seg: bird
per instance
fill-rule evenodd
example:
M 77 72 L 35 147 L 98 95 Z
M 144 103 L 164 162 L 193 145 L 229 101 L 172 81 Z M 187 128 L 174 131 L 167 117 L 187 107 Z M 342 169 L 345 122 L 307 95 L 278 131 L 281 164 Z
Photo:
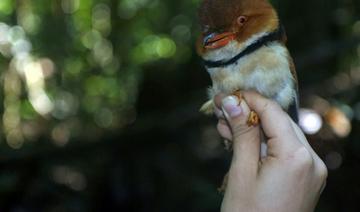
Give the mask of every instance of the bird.
M 240 102 L 242 99 L 241 91 L 246 90 L 254 90 L 266 97 L 276 101 L 289 115 L 295 123 L 298 123 L 298 117 L 299 99 L 297 74 L 293 60 L 286 46 L 287 38 L 284 28 L 275 9 L 268 0 L 202 0 L 198 11 L 201 33 L 196 43 L 196 49 L 201 58 L 206 69 L 209 74 L 212 81 L 212 85 L 208 92 L 209 100 L 201 107 L 200 111 L 206 114 L 213 114 L 215 110 L 214 96 L 220 93 L 237 96 Z M 247 123 L 249 127 L 261 124 L 258 115 L 251 110 Z M 266 157 L 266 143 L 264 133 L 262 133 L 262 145 L 261 155 Z M 219 191 L 225 192 L 227 185 L 228 173 L 224 179 Z M 224 142 L 227 149 L 231 150 L 232 142 L 225 140 Z
M 213 114 L 215 109 L 214 96 L 219 93 L 223 93 L 229 95 L 235 95 L 242 101 L 241 90 L 254 90 L 266 97 L 276 101 L 290 116 L 294 122 L 298 123 L 298 82 L 294 62 L 286 46 L 287 38 L 284 28 L 275 9 L 268 0 L 203 0 L 200 5 L 198 11 L 201 33 L 196 43 L 196 49 L 201 58 L 206 69 L 209 74 L 212 81 L 212 85 L 208 91 L 209 100 L 201 107 L 200 111 L 207 114 Z M 259 124 L 260 120 L 255 112 L 251 111 L 248 121 L 249 126 Z

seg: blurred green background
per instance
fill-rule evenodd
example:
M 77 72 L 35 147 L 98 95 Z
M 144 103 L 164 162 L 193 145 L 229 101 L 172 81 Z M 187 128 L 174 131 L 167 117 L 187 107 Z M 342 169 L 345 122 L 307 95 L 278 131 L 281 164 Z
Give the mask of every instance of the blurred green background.
M 0 168 L 0 211 L 219 211 L 222 196 L 216 192 L 228 167 L 231 156 L 223 148 L 215 127 L 216 119 L 201 115 L 197 110 L 206 99 L 206 88 L 212 84 L 193 48 L 199 32 L 196 12 L 200 0 L 28 0 L 0 0 Z M 299 76 L 301 99 L 301 125 L 314 148 L 326 163 L 329 169 L 328 183 L 316 211 L 336 212 L 341 211 L 360 211 L 360 169 L 360 102 L 358 93 L 360 81 L 360 0 L 310 0 L 296 1 L 274 0 L 274 4 L 287 30 L 289 41 L 288 45 L 296 64 Z

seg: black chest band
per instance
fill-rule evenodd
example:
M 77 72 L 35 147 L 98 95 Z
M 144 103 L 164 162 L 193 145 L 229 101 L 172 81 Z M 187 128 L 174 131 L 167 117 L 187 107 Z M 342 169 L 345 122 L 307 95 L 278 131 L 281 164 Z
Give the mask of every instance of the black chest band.
M 281 24 L 280 27 L 275 31 L 260 38 L 256 41 L 247 47 L 242 51 L 238 54 L 232 58 L 228 60 L 219 60 L 217 61 L 203 60 L 203 62 L 206 68 L 214 68 L 225 67 L 235 63 L 241 58 L 253 52 L 271 42 L 278 41 L 282 39 L 285 35 L 284 27 Z

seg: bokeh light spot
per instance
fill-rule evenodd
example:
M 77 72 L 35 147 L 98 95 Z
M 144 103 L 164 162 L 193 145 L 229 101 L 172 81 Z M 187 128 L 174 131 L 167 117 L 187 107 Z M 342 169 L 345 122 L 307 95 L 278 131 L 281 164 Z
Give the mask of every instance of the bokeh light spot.
M 3 23 L 0 22 L 0 45 L 5 44 L 8 42 L 8 35 L 10 27 L 7 24 Z
M 62 8 L 64 12 L 65 13 L 70 14 L 75 12 L 79 9 L 80 5 L 80 0 L 62 0 L 61 3 Z
M 134 61 L 139 64 L 157 60 L 163 58 L 168 58 L 172 57 L 176 54 L 177 48 L 175 42 L 171 39 L 167 37 L 162 37 L 154 35 L 148 35 L 150 36 L 146 36 L 143 40 L 138 46 L 133 49 L 132 56 Z
M 52 111 L 52 115 L 56 118 L 61 120 L 62 119 L 68 118 L 70 116 L 76 114 L 78 107 L 79 104 L 78 99 L 73 96 L 72 93 L 66 92 L 63 91 L 58 93 L 56 98 L 54 102 L 54 110 Z
M 35 34 L 38 32 L 41 25 L 41 21 L 42 21 L 39 16 L 28 11 L 28 13 L 24 13 L 20 15 L 19 16 L 19 22 L 22 27 L 23 27 L 26 32 L 31 34 Z
M 104 108 L 100 110 L 95 114 L 95 121 L 98 126 L 104 128 L 110 128 L 113 123 L 113 112 L 111 110 Z
M 156 47 L 156 51 L 159 56 L 159 57 L 164 58 L 168 58 L 173 56 L 176 52 L 176 45 L 171 39 L 165 38 L 161 38 L 163 39 L 158 40 Z
M 23 146 L 24 142 L 24 139 L 20 130 L 21 129 L 14 129 L 7 133 L 6 139 L 9 146 L 14 149 L 19 149 Z
M 176 25 L 172 30 L 171 34 L 175 39 L 180 41 L 183 42 L 187 42 L 189 41 L 191 37 L 191 33 L 190 28 L 186 25 Z
M 43 74 L 45 78 L 49 78 L 50 77 L 54 74 L 55 70 L 55 65 L 53 61 L 51 59 L 47 58 L 43 58 L 39 60 L 40 66 L 41 64 Z
M 319 132 L 322 127 L 323 123 L 320 115 L 314 111 L 309 109 L 300 109 L 299 114 L 299 124 L 303 131 L 307 134 L 312 135 L 317 133 L 318 132 Z
M 102 37 L 99 31 L 95 30 L 89 30 L 84 36 L 83 35 L 81 40 L 82 42 L 82 43 L 86 48 L 91 49 L 94 47 L 95 43 L 96 43 L 102 39 Z
M 93 53 L 94 58 L 100 65 L 104 67 L 105 66 L 112 62 L 113 56 L 113 48 L 112 43 L 104 39 L 99 40 L 101 41 L 96 42 L 94 46 Z
M 24 53 L 29 53 L 31 51 L 32 47 L 31 43 L 28 41 L 24 39 L 20 39 L 20 40 L 15 41 L 12 46 L 11 49 L 12 54 L 16 56 L 17 55 Z
M 13 7 L 13 2 L 15 1 L 11 0 L 1 0 L 0 3 L 0 13 L 7 14 L 5 15 L 10 15 L 12 12 L 14 8 Z
M 22 132 L 24 136 L 24 138 L 28 141 L 37 141 L 38 138 L 41 132 L 40 127 L 37 123 L 32 121 L 28 121 L 28 122 L 22 124 Z
M 325 117 L 326 121 L 331 127 L 336 135 L 343 138 L 343 137 L 347 137 L 350 133 L 352 128 L 350 121 L 344 112 L 343 112 L 337 108 L 333 107 L 326 113 Z
M 101 4 L 96 5 L 93 10 L 92 20 L 93 26 L 94 29 L 98 30 L 103 33 L 104 37 L 105 36 L 109 34 L 111 30 L 111 11 L 108 5 L 104 4 L 101 3 Z
M 84 66 L 84 62 L 79 58 L 70 58 L 65 61 L 66 74 L 67 73 L 73 77 L 73 76 L 77 76 L 82 73 L 80 72 L 82 71 Z
M 25 33 L 22 27 L 20 26 L 13 26 L 15 27 L 11 27 L 8 34 L 8 40 L 12 43 L 16 42 L 16 41 L 25 39 Z
M 69 143 L 70 135 L 71 135 L 70 131 L 67 126 L 63 124 L 60 124 L 54 128 L 53 129 L 51 133 L 51 136 L 56 146 L 62 147 Z
M 87 180 L 84 174 L 74 169 L 67 166 L 56 166 L 52 171 L 52 175 L 53 179 L 56 183 L 61 184 L 67 186 L 71 189 L 77 191 L 81 191 L 85 189 L 87 185 Z
M 354 35 L 359 36 L 360 36 L 360 20 L 356 22 L 355 22 L 353 26 L 353 31 Z
M 37 90 L 39 91 L 33 92 L 31 93 L 30 97 L 30 101 L 32 105 L 37 112 L 42 115 L 46 115 L 50 113 L 53 110 L 54 106 L 52 102 L 46 93 L 42 90 Z
M 345 73 L 341 73 L 334 77 L 334 80 L 333 80 L 335 88 L 336 89 L 341 91 L 347 89 L 351 84 L 350 76 L 349 75 Z
M 120 18 L 125 19 L 130 19 L 135 16 L 136 12 L 141 8 L 147 4 L 149 0 L 121 0 L 118 9 L 118 14 Z
M 35 110 L 37 112 L 42 115 L 46 115 L 52 111 L 54 107 L 54 106 L 51 100 L 47 94 L 45 90 L 45 82 L 43 68 L 40 62 L 38 61 L 28 61 L 24 68 L 25 77 L 28 89 L 29 97 L 30 102 Z
M 331 170 L 335 170 L 339 168 L 341 165 L 343 161 L 342 155 L 340 153 L 336 152 L 331 152 L 327 154 L 325 158 L 325 163 L 327 167 Z

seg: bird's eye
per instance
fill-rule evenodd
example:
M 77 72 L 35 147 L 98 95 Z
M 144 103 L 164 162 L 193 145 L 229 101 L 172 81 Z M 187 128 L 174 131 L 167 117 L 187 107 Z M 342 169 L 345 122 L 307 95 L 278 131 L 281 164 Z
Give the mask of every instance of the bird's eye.
M 237 24 L 241 26 L 244 25 L 247 20 L 247 17 L 245 16 L 239 16 L 237 19 Z

